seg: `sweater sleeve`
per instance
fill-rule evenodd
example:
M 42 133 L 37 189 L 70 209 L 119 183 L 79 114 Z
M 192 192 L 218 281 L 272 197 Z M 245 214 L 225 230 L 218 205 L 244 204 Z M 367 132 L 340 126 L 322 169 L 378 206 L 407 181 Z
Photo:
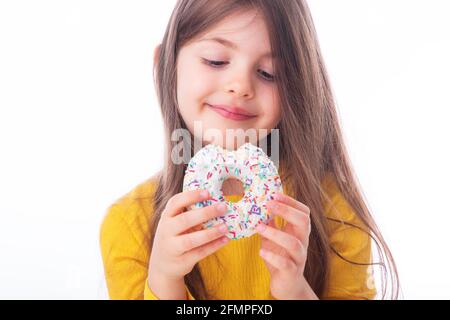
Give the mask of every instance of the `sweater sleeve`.
M 148 277 L 145 282 L 144 295 L 144 300 L 160 300 L 151 290 L 148 284 Z M 192 295 L 187 287 L 188 286 L 185 286 L 186 290 L 187 298 L 186 300 L 195 300 L 195 299 Z
M 106 282 L 110 299 L 115 300 L 159 300 L 158 296 L 152 293 L 148 285 L 148 266 L 150 253 L 146 241 L 148 241 L 143 231 L 126 220 L 140 208 L 119 204 L 114 204 L 108 210 L 102 222 L 100 230 L 100 246 L 103 263 Z M 194 298 L 186 286 L 187 299 L 194 300 Z
M 330 245 L 336 252 L 332 251 L 330 261 L 330 273 L 328 290 L 324 298 L 327 299 L 374 299 L 377 292 L 374 281 L 372 268 L 369 263 L 372 263 L 371 238 L 367 229 L 334 184 L 331 194 L 331 202 L 326 208 L 326 215 L 328 219 L 330 234 Z

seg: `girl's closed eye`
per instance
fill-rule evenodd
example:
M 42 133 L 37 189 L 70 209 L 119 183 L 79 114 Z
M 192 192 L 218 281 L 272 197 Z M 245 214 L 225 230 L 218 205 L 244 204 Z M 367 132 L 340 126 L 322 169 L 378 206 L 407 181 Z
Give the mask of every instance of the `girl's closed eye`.
M 207 60 L 209 59 L 202 58 L 203 62 L 208 65 L 214 68 L 219 68 L 222 66 L 229 64 L 229 62 L 225 61 Z M 266 81 L 272 82 L 275 80 L 275 76 L 263 70 L 258 70 L 263 77 Z

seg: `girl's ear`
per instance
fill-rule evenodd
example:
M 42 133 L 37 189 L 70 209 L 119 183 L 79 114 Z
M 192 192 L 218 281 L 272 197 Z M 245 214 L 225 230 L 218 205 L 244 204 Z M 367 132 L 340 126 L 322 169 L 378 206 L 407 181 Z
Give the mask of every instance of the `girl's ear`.
M 154 51 L 154 55 L 153 60 L 154 58 L 154 65 L 156 65 L 157 64 L 159 60 L 159 56 L 161 44 L 159 44 L 155 47 Z

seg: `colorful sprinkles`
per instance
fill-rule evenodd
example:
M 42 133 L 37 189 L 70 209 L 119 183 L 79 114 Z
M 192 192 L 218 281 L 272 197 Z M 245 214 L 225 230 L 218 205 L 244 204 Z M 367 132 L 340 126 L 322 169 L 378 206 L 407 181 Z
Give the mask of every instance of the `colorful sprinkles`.
M 252 236 L 255 232 L 256 226 L 260 223 L 267 223 L 271 218 L 267 212 L 266 202 L 273 199 L 273 192 L 283 192 L 281 181 L 276 168 L 274 164 L 261 148 L 257 147 L 250 143 L 246 143 L 235 151 L 228 151 L 214 144 L 210 144 L 199 150 L 190 161 L 185 172 L 183 184 L 183 191 L 201 189 L 207 189 L 211 195 L 211 199 L 194 204 L 190 209 L 204 207 L 216 202 L 226 202 L 228 209 L 224 216 L 211 219 L 203 224 L 203 228 L 210 228 L 224 221 L 228 226 L 228 231 L 227 237 L 234 240 Z M 243 198 L 238 202 L 234 203 L 226 201 L 221 190 L 222 182 L 233 177 L 243 181 L 245 193 Z

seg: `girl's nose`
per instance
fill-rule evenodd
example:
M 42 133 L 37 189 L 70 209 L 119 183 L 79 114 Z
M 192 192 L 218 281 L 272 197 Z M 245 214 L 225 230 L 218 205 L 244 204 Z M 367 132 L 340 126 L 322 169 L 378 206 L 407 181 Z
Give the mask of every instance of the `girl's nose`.
M 225 90 L 226 92 L 237 96 L 238 97 L 243 97 L 248 99 L 253 98 L 254 94 L 254 90 L 251 81 L 248 77 L 242 76 L 237 79 L 236 77 L 234 81 L 233 81 L 227 84 Z

